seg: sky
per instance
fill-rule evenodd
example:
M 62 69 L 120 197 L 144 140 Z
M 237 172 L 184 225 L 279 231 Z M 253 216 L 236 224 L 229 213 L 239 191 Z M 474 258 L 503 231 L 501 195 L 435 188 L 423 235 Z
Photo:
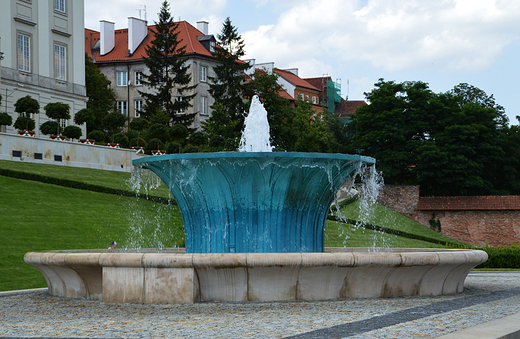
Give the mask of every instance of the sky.
M 365 100 L 364 93 L 372 91 L 380 77 L 387 81 L 420 81 L 428 83 L 434 93 L 447 92 L 460 83 L 468 83 L 494 96 L 496 103 L 504 106 L 511 124 L 518 125 L 516 115 L 520 116 L 520 101 L 518 97 L 520 86 L 520 0 L 283 0 L 170 0 L 170 12 L 176 20 L 184 20 L 195 26 L 197 21 L 209 21 L 209 33 L 216 35 L 220 33 L 224 21 L 228 16 L 245 42 L 246 59 L 255 59 L 257 63 L 274 62 L 277 69 L 298 68 L 300 78 L 329 76 L 341 83 L 342 97 L 351 100 Z M 85 26 L 99 31 L 99 20 L 115 21 L 116 29 L 128 27 L 128 17 L 146 18 L 150 26 L 155 23 L 163 0 L 85 0 Z

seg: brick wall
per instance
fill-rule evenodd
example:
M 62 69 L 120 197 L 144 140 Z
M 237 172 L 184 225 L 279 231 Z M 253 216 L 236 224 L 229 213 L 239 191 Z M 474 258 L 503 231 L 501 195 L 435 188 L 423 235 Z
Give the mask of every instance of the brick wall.
M 441 233 L 459 241 L 475 245 L 488 244 L 498 246 L 509 245 L 515 243 L 520 245 L 520 196 L 483 196 L 461 197 L 419 197 L 419 186 L 401 186 L 387 185 L 380 195 L 379 203 L 411 218 L 428 227 L 433 228 L 440 226 Z

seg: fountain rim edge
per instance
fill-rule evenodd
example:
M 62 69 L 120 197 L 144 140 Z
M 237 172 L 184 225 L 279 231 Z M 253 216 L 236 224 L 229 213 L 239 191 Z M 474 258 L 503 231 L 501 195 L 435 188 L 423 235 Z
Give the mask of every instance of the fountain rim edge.
M 330 153 L 304 152 L 208 152 L 206 153 L 193 153 L 171 154 L 152 156 L 145 156 L 132 160 L 132 165 L 136 165 L 149 162 L 169 160 L 223 159 L 230 158 L 307 158 L 335 160 L 342 160 L 359 161 L 370 164 L 376 164 L 376 159 L 371 157 L 354 154 Z

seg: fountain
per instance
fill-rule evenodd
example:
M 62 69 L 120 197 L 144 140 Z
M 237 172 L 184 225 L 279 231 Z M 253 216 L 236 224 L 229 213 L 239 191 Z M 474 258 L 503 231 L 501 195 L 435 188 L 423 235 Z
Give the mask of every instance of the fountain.
M 266 114 L 260 101 L 254 97 L 244 135 L 255 134 L 254 138 L 242 138 L 240 152 L 181 154 L 146 157 L 132 161 L 134 165 L 155 172 L 169 188 L 181 211 L 185 229 L 186 249 L 143 249 L 139 251 L 113 250 L 91 250 L 32 252 L 25 254 L 25 261 L 39 269 L 46 278 L 50 295 L 101 300 L 105 302 L 190 303 L 208 301 L 255 301 L 331 299 L 355 297 L 390 297 L 410 295 L 436 295 L 462 292 L 466 275 L 476 266 L 488 259 L 485 252 L 472 250 L 391 249 L 375 252 L 365 248 L 324 248 L 324 227 L 329 209 L 340 186 L 364 164 L 375 164 L 375 159 L 358 155 L 273 152 L 265 132 Z

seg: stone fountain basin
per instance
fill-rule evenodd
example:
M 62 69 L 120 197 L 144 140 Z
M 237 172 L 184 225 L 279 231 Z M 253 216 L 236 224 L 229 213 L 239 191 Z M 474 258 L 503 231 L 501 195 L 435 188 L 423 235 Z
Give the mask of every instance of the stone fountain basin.
M 144 249 L 139 252 L 122 250 L 77 250 L 27 253 L 24 258 L 25 262 L 37 268 L 46 278 L 49 294 L 62 297 L 98 300 L 114 303 L 174 303 L 315 300 L 325 300 L 345 298 L 368 298 L 422 295 L 441 295 L 462 292 L 467 274 L 477 265 L 487 260 L 486 252 L 478 250 L 452 249 L 391 249 L 377 250 L 365 248 L 326 248 L 326 253 L 184 253 L 184 249 Z

